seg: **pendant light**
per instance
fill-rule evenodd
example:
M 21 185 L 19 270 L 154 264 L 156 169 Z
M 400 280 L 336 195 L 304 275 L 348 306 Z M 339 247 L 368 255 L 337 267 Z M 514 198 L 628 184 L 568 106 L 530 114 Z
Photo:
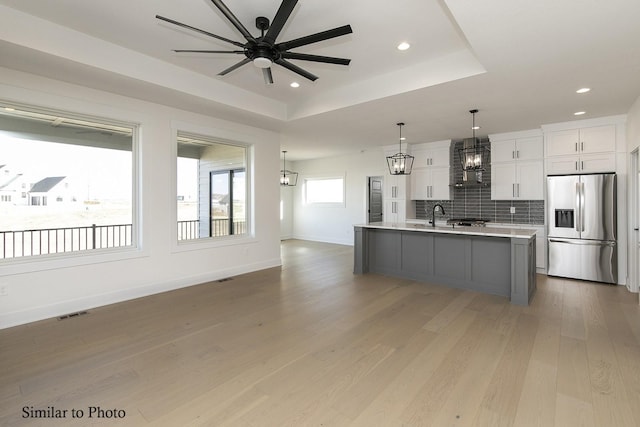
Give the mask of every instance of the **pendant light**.
M 468 110 L 472 115 L 472 138 L 469 140 L 465 140 L 462 148 L 458 150 L 462 169 L 464 171 L 482 171 L 486 170 L 486 167 L 489 162 L 489 151 L 488 147 L 482 146 L 475 135 L 475 131 L 480 128 L 475 123 L 475 114 L 479 111 L 476 109 Z
M 414 157 L 408 154 L 402 152 L 401 148 L 402 142 L 402 126 L 404 126 L 404 123 L 397 123 L 397 126 L 399 126 L 399 135 L 400 133 L 399 141 L 399 152 L 391 156 L 387 157 L 388 168 L 391 175 L 407 175 L 411 174 Z
M 286 169 L 285 157 L 287 151 L 282 151 L 283 155 L 283 168 L 280 172 L 280 186 L 296 186 L 298 178 L 298 173 Z

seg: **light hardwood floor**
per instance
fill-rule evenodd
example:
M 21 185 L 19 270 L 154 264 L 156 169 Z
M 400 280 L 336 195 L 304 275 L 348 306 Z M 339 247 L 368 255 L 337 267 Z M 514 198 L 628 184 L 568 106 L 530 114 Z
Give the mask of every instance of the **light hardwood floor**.
M 0 331 L 0 425 L 211 426 L 598 426 L 640 426 L 640 309 L 637 296 L 620 287 L 538 276 L 538 290 L 530 307 L 511 306 L 506 298 L 374 275 L 352 275 L 353 255 L 351 247 L 292 240 L 282 243 L 284 266 L 92 310 L 89 314 L 61 321 L 53 319 Z M 83 419 L 22 419 L 24 407 L 85 410 Z M 127 416 L 121 419 L 89 419 L 89 408 L 124 410 Z

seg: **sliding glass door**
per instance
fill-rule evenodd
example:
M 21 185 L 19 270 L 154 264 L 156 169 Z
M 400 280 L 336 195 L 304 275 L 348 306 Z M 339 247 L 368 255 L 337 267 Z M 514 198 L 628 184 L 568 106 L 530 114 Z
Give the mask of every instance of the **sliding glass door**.
M 244 169 L 232 169 L 234 170 L 216 171 L 211 171 L 210 176 L 211 199 L 210 212 L 211 225 L 210 230 L 210 237 L 244 234 L 246 233 L 246 173 Z

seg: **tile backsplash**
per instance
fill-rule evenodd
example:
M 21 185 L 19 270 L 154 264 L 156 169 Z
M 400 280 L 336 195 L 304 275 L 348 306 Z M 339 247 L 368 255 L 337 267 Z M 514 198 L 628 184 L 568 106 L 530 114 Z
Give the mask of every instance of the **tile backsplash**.
M 519 224 L 544 225 L 544 200 L 518 200 L 511 201 L 491 200 L 491 163 L 483 174 L 484 187 L 452 188 L 452 200 L 444 201 L 431 200 L 425 201 L 415 201 L 415 218 L 420 219 L 431 219 L 432 210 L 435 203 L 440 203 L 445 209 L 447 219 L 454 218 L 480 218 L 489 220 L 490 222 Z M 450 183 L 461 182 L 463 177 L 456 149 L 461 146 L 463 142 L 451 143 L 450 157 L 451 161 Z M 488 138 L 480 141 L 480 145 L 490 145 Z M 516 208 L 514 214 L 510 213 L 512 207 Z M 442 218 L 438 213 L 437 217 Z

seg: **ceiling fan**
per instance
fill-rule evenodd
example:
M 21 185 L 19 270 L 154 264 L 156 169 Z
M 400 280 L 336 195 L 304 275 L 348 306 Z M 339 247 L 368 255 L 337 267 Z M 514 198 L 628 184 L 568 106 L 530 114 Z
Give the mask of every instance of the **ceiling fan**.
M 244 44 L 156 14 L 157 19 L 179 26 L 234 45 L 242 49 L 226 51 L 210 50 L 196 50 L 178 49 L 173 52 L 192 53 L 240 54 L 246 56 L 241 61 L 222 71 L 218 75 L 223 76 L 250 62 L 262 69 L 264 78 L 266 84 L 273 84 L 273 78 L 270 66 L 275 63 L 314 82 L 318 77 L 288 61 L 290 59 L 344 65 L 349 65 L 350 59 L 323 56 L 292 52 L 288 50 L 352 33 L 351 25 L 346 25 L 284 42 L 276 43 L 276 40 L 296 5 L 299 0 L 283 0 L 271 23 L 267 17 L 256 17 L 256 26 L 261 32 L 260 37 L 254 37 L 236 17 L 221 0 L 211 0 L 212 2 L 241 34 L 247 40 Z

